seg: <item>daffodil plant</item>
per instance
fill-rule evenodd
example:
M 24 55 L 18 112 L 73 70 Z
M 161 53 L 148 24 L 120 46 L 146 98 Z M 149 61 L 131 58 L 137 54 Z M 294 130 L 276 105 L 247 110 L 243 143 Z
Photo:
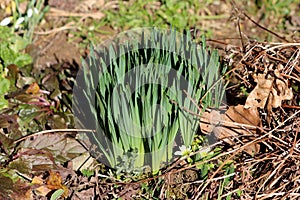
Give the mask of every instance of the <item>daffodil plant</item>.
M 207 52 L 204 37 L 200 46 L 193 43 L 190 34 L 180 34 L 173 30 L 159 30 L 154 28 L 128 32 L 105 46 L 101 46 L 96 52 L 92 47 L 90 57 L 83 64 L 83 71 L 78 75 L 74 91 L 74 114 L 81 128 L 83 127 L 95 130 L 94 134 L 88 135 L 94 154 L 100 162 L 105 162 L 114 168 L 121 168 L 129 164 L 127 172 L 130 168 L 137 168 L 147 165 L 151 166 L 153 173 L 157 173 L 161 166 L 171 161 L 174 156 L 174 150 L 175 143 L 180 146 L 180 151 L 175 153 L 179 156 L 188 155 L 191 151 L 190 147 L 198 127 L 199 117 L 203 109 L 209 106 L 219 106 L 225 90 L 219 80 L 220 66 L 217 51 Z M 202 109 L 198 105 L 202 98 Z

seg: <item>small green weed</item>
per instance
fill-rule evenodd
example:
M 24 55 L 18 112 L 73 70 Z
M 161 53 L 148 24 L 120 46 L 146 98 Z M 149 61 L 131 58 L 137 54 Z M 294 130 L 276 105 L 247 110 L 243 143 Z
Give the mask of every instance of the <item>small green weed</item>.
M 228 164 L 224 166 L 225 170 L 224 176 L 225 176 L 224 180 L 220 182 L 220 184 L 218 192 L 218 200 L 219 200 L 223 199 L 221 197 L 225 190 L 226 190 L 226 186 L 230 183 L 231 180 L 233 175 L 234 175 L 235 168 L 233 164 L 231 163 Z M 230 200 L 232 195 L 228 195 L 227 197 L 226 195 L 226 200 Z
M 31 57 L 27 54 L 22 52 L 28 44 L 29 44 L 27 40 L 15 34 L 12 30 L 7 27 L 0 26 L 0 42 L 1 40 L 0 47 L 0 69 L 2 70 L 7 66 L 11 64 L 15 64 L 19 67 L 23 67 L 31 63 L 32 61 Z
M 23 67 L 30 64 L 32 62 L 32 58 L 27 54 L 22 52 L 23 50 L 27 45 L 27 40 L 26 40 L 12 32 L 12 30 L 7 27 L 0 26 L 0 111 L 4 108 L 8 107 L 8 102 L 4 97 L 4 96 L 9 90 L 11 85 L 15 83 L 11 83 L 9 79 L 6 78 L 8 72 L 6 67 L 13 64 L 18 66 L 19 67 Z M 15 80 L 10 80 L 13 81 Z
M 95 171 L 94 170 L 84 169 L 80 172 L 85 176 L 88 177 L 88 178 L 94 175 Z

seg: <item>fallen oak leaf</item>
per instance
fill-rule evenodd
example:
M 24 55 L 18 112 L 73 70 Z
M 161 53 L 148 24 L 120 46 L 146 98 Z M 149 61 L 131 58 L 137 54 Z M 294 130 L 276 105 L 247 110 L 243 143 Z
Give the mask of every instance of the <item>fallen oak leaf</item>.
M 235 145 L 235 141 L 233 139 L 239 136 L 252 136 L 259 132 L 257 128 L 261 126 L 261 121 L 256 107 L 246 109 L 242 104 L 237 106 L 230 106 L 227 111 L 223 114 L 213 109 L 211 112 L 204 112 L 201 118 L 200 128 L 202 132 L 207 134 L 212 133 L 220 140 L 222 140 L 231 145 Z M 245 147 L 244 151 L 251 155 L 258 153 L 260 148 L 258 144 L 253 144 Z
M 255 107 L 264 108 L 266 104 L 270 93 L 272 89 L 272 86 L 274 81 L 274 77 L 272 77 L 269 75 L 262 74 L 258 74 L 258 75 L 253 77 L 255 82 L 257 83 L 256 87 L 252 90 L 247 98 L 245 105 L 245 108 Z
M 254 81 L 257 82 L 257 86 L 254 89 L 249 95 L 246 101 L 245 106 L 246 108 L 256 106 L 254 107 L 265 108 L 266 104 L 266 103 L 272 107 L 272 108 L 276 108 L 280 106 L 281 106 L 282 101 L 287 100 L 291 100 L 293 97 L 292 88 L 288 88 L 288 81 L 284 79 L 283 78 L 279 71 L 280 70 L 275 69 L 274 72 L 275 77 L 271 77 L 270 73 L 266 75 L 264 74 L 259 74 L 256 76 L 254 76 Z M 273 98 L 270 98 L 270 94 L 271 96 Z
M 284 80 L 278 69 L 274 69 L 274 76 L 271 76 L 271 74 L 259 74 L 256 76 L 254 76 L 254 81 L 258 83 L 257 84 L 256 86 L 246 99 L 245 108 L 252 108 L 250 107 L 262 108 L 262 109 L 266 108 L 268 113 L 267 117 L 267 121 L 270 125 L 272 107 L 273 108 L 276 108 L 281 106 L 282 105 L 282 101 L 287 100 L 291 100 L 293 97 L 292 88 L 288 88 L 288 82 L 285 78 Z

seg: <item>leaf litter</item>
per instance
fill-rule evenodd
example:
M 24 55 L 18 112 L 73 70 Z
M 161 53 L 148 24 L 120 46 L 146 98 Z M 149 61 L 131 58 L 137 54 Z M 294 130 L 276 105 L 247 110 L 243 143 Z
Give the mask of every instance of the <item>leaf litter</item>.
M 299 177 L 299 155 L 300 151 L 298 150 L 300 138 L 298 134 L 300 122 L 298 88 L 300 82 L 299 75 L 299 43 L 269 43 L 249 42 L 246 47 L 246 52 L 241 51 L 229 62 L 233 63 L 236 75 L 250 92 L 245 101 L 245 105 L 232 106 L 223 114 L 224 123 L 220 130 L 225 137 L 224 141 L 235 148 L 240 135 L 252 135 L 246 138 L 238 149 L 243 149 L 247 151 L 247 147 L 257 145 L 261 148 L 252 155 L 250 160 L 248 155 L 241 157 L 235 161 L 237 172 L 234 180 L 237 188 L 242 189 L 244 198 L 250 198 L 265 199 L 270 198 L 275 199 L 298 198 L 299 188 L 296 181 Z M 224 124 L 232 122 L 232 120 L 238 123 L 239 128 L 245 126 L 242 131 L 235 132 L 235 143 L 231 140 L 233 133 L 235 126 L 225 126 Z M 235 112 L 227 112 L 234 109 L 239 111 Z M 230 116 L 230 120 L 224 116 L 225 115 Z M 250 125 L 254 127 L 248 127 L 244 125 Z M 217 132 L 217 137 L 221 138 Z M 241 183 L 237 180 L 243 180 Z

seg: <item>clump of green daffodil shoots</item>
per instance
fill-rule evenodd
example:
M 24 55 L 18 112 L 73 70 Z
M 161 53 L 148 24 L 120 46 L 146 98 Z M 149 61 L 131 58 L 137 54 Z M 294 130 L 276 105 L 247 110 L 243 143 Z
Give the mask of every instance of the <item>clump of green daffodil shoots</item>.
M 89 58 L 84 61 L 82 73 L 78 76 L 74 92 L 74 113 L 78 120 L 78 126 L 95 130 L 94 134 L 87 134 L 95 155 L 99 161 L 107 164 L 112 167 L 129 171 L 146 166 L 151 166 L 153 173 L 157 173 L 159 169 L 173 159 L 176 146 L 190 146 L 197 130 L 201 112 L 208 107 L 218 107 L 224 94 L 224 89 L 219 79 L 219 74 L 225 72 L 220 69 L 219 57 L 216 51 L 207 53 L 204 37 L 201 45 L 194 44 L 189 33 L 181 34 L 173 30 L 159 30 L 155 28 L 129 31 L 108 44 L 101 46 L 97 50 L 91 49 Z M 124 159 L 130 156 L 132 164 L 124 169 Z

